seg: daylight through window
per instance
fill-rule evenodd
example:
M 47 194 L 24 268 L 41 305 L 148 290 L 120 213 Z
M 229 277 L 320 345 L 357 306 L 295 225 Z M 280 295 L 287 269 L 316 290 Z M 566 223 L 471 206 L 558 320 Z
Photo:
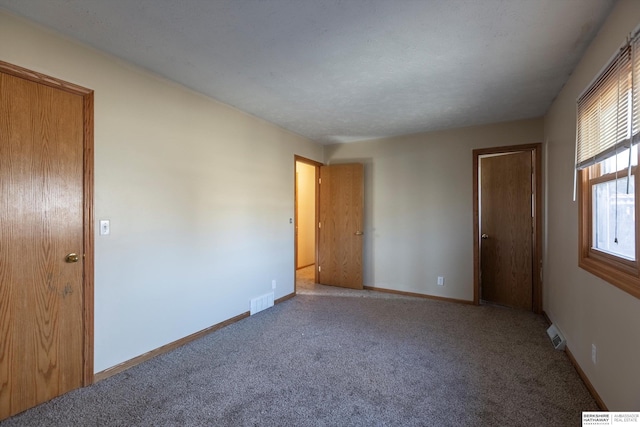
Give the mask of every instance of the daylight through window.
M 576 167 L 579 174 L 580 220 L 580 266 L 585 269 L 640 298 L 640 271 L 638 259 L 638 228 L 636 224 L 638 216 L 638 180 L 637 176 L 638 158 L 637 142 L 640 138 L 640 42 L 636 36 L 625 46 L 578 100 Z

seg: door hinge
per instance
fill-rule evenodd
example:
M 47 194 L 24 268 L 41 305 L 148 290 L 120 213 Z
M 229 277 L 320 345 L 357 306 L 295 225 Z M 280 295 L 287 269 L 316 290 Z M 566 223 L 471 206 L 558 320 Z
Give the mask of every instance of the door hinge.
M 318 266 L 318 272 L 321 272 L 321 266 Z
M 318 179 L 318 183 L 320 186 L 321 182 L 321 178 Z
M 318 223 L 318 228 L 321 228 L 321 222 Z

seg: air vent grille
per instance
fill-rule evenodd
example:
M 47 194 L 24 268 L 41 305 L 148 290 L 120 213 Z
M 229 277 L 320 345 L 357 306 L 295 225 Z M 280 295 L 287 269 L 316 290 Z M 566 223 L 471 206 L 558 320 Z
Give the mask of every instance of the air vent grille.
M 565 350 L 566 341 L 556 326 L 553 324 L 547 329 L 547 333 L 552 342 L 555 349 L 560 350 Z

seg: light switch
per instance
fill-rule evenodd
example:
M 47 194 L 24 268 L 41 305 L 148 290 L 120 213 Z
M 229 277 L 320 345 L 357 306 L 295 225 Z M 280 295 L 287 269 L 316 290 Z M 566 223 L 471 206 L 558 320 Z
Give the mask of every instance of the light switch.
M 100 220 L 100 235 L 109 235 L 110 233 L 110 221 L 108 220 Z

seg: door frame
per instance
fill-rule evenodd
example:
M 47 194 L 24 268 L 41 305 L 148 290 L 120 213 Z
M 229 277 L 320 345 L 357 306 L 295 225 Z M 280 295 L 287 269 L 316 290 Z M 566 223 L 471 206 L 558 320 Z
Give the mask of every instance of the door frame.
M 83 87 L 18 66 L 0 60 L 0 72 L 81 96 L 83 100 L 83 258 L 83 320 L 83 386 L 91 385 L 94 380 L 94 91 Z
M 542 314 L 542 306 L 542 214 L 542 143 L 527 144 L 487 148 L 473 150 L 473 269 L 474 291 L 474 305 L 480 305 L 480 231 L 479 174 L 479 160 L 481 156 L 492 154 L 500 154 L 527 151 L 531 152 L 533 159 L 533 168 L 532 187 L 534 208 L 533 212 L 534 216 L 532 238 L 532 309 L 534 313 Z
M 314 211 L 315 217 L 315 237 L 314 260 L 316 267 L 314 271 L 314 281 L 318 283 L 318 272 L 317 268 L 318 260 L 318 243 L 319 231 L 317 226 L 319 214 L 319 168 L 324 164 L 298 155 L 294 155 L 294 228 L 294 293 L 297 292 L 297 282 L 296 278 L 298 251 L 297 233 L 298 221 L 298 196 L 297 173 L 297 161 L 315 167 L 315 207 Z

